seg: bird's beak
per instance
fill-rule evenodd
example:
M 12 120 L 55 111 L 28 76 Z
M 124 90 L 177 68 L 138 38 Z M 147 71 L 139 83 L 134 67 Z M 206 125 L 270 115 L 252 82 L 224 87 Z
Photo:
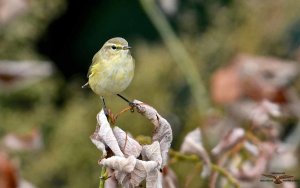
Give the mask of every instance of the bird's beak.
M 129 46 L 123 46 L 123 50 L 127 50 L 132 48 Z

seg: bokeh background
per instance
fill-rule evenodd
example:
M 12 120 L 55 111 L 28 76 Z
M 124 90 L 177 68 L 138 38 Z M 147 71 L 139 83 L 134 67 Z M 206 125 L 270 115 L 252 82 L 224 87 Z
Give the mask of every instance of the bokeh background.
M 269 56 L 296 61 L 300 61 L 300 1 L 295 0 L 251 1 L 227 0 L 211 0 L 207 1 L 195 0 L 155 0 L 155 5 L 161 10 L 192 61 L 200 76 L 202 86 L 207 94 L 197 96 L 206 104 L 205 109 L 199 107 L 193 94 L 191 86 L 187 81 L 188 77 L 176 63 L 176 57 L 171 53 L 166 39 L 153 24 L 139 1 L 63 0 L 0 0 L 0 129 L 0 139 L 4 141 L 8 134 L 16 134 L 26 140 L 38 137 L 39 142 L 25 151 L 8 151 L 2 142 L 1 148 L 16 165 L 20 176 L 38 187 L 48 188 L 57 187 L 97 187 L 100 168 L 96 163 L 101 154 L 91 142 L 89 136 L 93 133 L 96 123 L 96 114 L 100 111 L 101 103 L 100 98 L 89 90 L 84 90 L 80 87 L 87 81 L 86 74 L 93 56 L 109 38 L 120 36 L 126 38 L 132 48 L 132 54 L 136 61 L 136 70 L 133 82 L 123 94 L 131 99 L 138 99 L 155 107 L 172 125 L 174 137 L 172 148 L 178 150 L 186 134 L 193 129 L 204 124 L 209 117 L 223 117 L 226 112 L 222 105 L 214 104 L 210 96 L 211 77 L 217 69 L 230 63 L 231 59 L 241 53 L 262 56 Z M 127 112 L 118 119 L 117 125 L 135 136 L 142 135 L 151 136 L 153 129 L 141 116 Z M 187 162 L 173 165 L 181 188 L 185 185 L 186 173 L 194 164 Z M 122 110 L 128 104 L 113 95 L 105 100 L 113 113 Z M 196 177 L 191 183 L 191 187 L 200 187 Z M 292 87 L 299 88 L 299 83 L 295 82 Z M 298 164 L 293 173 L 300 169 Z M 25 69 L 20 64 L 26 62 Z

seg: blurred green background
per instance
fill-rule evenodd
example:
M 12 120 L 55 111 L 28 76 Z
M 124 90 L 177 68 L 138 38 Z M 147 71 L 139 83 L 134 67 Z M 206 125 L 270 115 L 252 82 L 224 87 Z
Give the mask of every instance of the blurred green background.
M 133 82 L 123 94 L 131 99 L 138 99 L 155 107 L 172 125 L 174 135 L 173 148 L 178 149 L 186 133 L 201 124 L 207 114 L 217 108 L 222 112 L 219 107 L 213 106 L 207 109 L 206 113 L 199 113 L 188 84 L 156 29 L 152 24 L 138 1 L 64 0 L 18 0 L 25 6 L 9 20 L 0 16 L 0 59 L 14 61 L 25 60 L 52 61 L 56 71 L 52 75 L 26 87 L 13 90 L 2 88 L 0 95 L 0 138 L 9 133 L 25 134 L 34 128 L 40 129 L 44 140 L 44 146 L 40 151 L 14 153 L 14 157 L 18 159 L 21 176 L 39 187 L 47 188 L 58 187 L 97 187 L 100 168 L 96 163 L 101 154 L 91 142 L 89 136 L 93 133 L 96 123 L 95 117 L 101 107 L 101 102 L 97 96 L 89 90 L 84 90 L 80 87 L 87 81 L 86 74 L 93 56 L 107 39 L 118 36 L 124 37 L 132 47 L 132 54 L 136 61 L 136 70 Z M 190 0 L 180 1 L 172 0 L 166 5 L 163 0 L 158 0 L 157 4 L 167 17 L 169 22 L 197 67 L 206 88 L 209 92 L 209 82 L 211 74 L 219 67 L 229 62 L 231 58 L 239 52 L 260 55 L 268 55 L 297 60 L 297 50 L 300 44 L 300 0 L 249 1 L 229 0 L 212 0 L 204 1 Z M 126 113 L 118 119 L 117 125 L 135 135 L 152 135 L 152 126 L 137 114 Z M 126 107 L 126 103 L 115 96 L 105 99 L 114 113 Z M 183 186 L 185 175 L 179 169 L 190 168 L 192 164 L 179 164 L 176 170 Z M 205 95 L 202 100 L 211 101 Z

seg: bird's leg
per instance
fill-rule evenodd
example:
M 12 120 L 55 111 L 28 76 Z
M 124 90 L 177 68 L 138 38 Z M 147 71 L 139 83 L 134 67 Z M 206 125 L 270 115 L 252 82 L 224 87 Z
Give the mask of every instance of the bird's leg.
M 110 109 L 107 109 L 105 101 L 103 96 L 101 96 L 101 98 L 102 100 L 104 113 L 108 121 L 112 123 L 113 124 L 115 124 L 116 120 L 116 118 L 113 113 L 112 113 Z
M 103 96 L 101 96 L 101 98 L 103 105 L 103 109 L 106 117 L 109 118 L 109 112 L 106 106 L 105 100 Z
M 134 112 L 134 107 L 137 105 L 135 103 L 130 101 L 126 98 L 119 94 L 116 95 L 118 96 L 122 99 L 128 103 L 131 108 L 131 112 Z

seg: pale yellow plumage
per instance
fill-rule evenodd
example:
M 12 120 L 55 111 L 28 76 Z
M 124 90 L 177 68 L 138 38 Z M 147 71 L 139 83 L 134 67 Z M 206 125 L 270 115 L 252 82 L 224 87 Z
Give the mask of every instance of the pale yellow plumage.
M 88 83 L 83 86 L 89 85 L 92 90 L 97 94 L 101 96 L 106 96 L 114 94 L 118 94 L 127 88 L 132 80 L 134 73 L 134 60 L 131 55 L 129 49 L 128 43 L 125 39 L 117 37 L 118 38 L 113 38 L 107 41 L 102 47 L 94 56 L 90 67 L 88 73 Z

